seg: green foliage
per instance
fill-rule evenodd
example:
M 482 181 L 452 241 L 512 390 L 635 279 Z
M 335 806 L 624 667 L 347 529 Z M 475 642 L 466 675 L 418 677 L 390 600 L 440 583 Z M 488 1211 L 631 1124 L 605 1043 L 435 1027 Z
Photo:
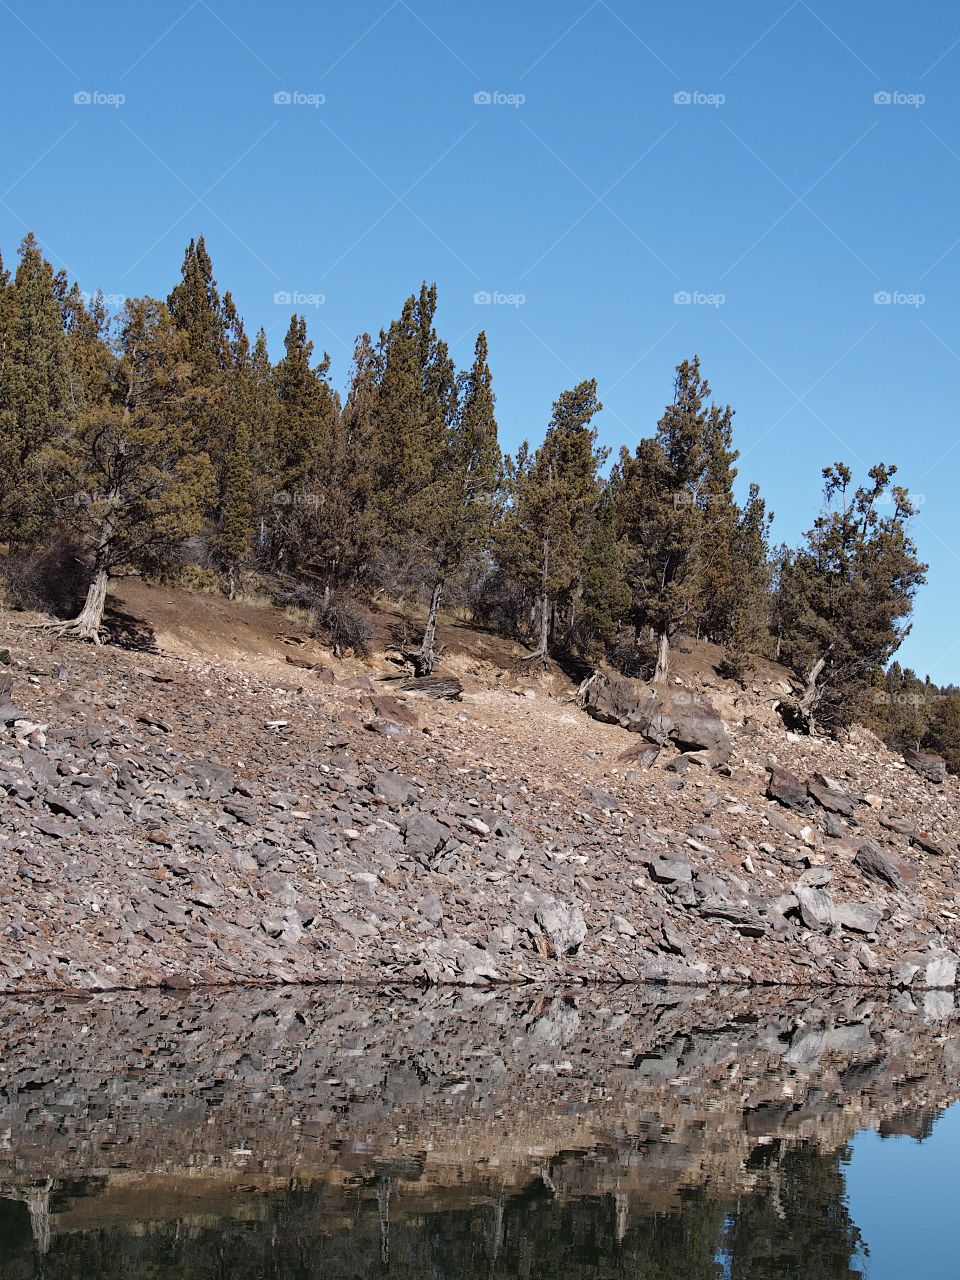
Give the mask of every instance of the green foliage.
M 634 456 L 622 453 L 617 488 L 618 523 L 625 543 L 625 567 L 632 594 L 632 615 L 636 628 L 649 628 L 659 640 L 657 678 L 666 675 L 666 651 L 670 640 L 680 627 L 695 625 L 699 611 L 716 632 L 725 628 L 733 582 L 733 546 L 736 536 L 736 515 L 732 497 L 733 461 L 737 456 L 731 447 L 731 408 L 705 407 L 711 389 L 700 373 L 699 358 L 677 365 L 673 398 L 659 421 L 655 438 L 642 440 Z
M 926 566 L 919 561 L 908 528 L 913 511 L 907 491 L 891 482 L 897 468 L 879 464 L 868 472 L 870 483 L 852 490 L 852 473 L 843 462 L 824 469 L 825 504 L 803 546 L 782 568 L 779 587 L 783 625 L 782 655 L 806 685 L 801 707 L 804 714 L 830 727 L 843 727 L 857 714 L 868 691 L 909 630 L 908 621 L 916 588 L 925 581 Z
M 758 654 L 786 659 L 804 685 L 799 708 L 809 724 L 840 728 L 860 713 L 893 745 L 938 744 L 956 761 L 956 702 L 889 662 L 908 629 L 913 597 L 926 574 L 909 533 L 910 499 L 883 464 L 857 490 L 844 464 L 825 469 L 826 505 L 799 549 L 769 552 L 770 516 L 756 485 L 739 505 L 732 407 L 715 404 L 696 355 L 677 366 L 673 394 L 653 433 L 602 478 L 607 451 L 596 446 L 597 384 L 589 379 L 560 394 L 540 446 L 524 443 L 513 458 L 501 458 L 486 334 L 479 333 L 470 367 L 459 372 L 437 327 L 437 285 L 423 283 L 375 342 L 361 334 L 345 404 L 331 388 L 329 355 L 316 359 L 304 316 L 291 316 L 282 358 L 274 366 L 262 330 L 251 345 L 229 290 L 221 293 L 203 237 L 190 241 L 167 306 L 147 298 L 130 303 L 117 331 L 98 296 L 91 300 L 46 262 L 34 236 L 25 237 L 14 276 L 0 267 L 0 535 L 31 565 L 47 562 L 34 555 L 68 533 L 86 548 L 100 586 L 122 564 L 171 560 L 185 538 L 200 536 L 205 564 L 232 593 L 248 567 L 307 585 L 313 597 L 349 613 L 349 595 L 379 588 L 398 596 L 429 592 L 430 607 L 417 669 L 430 670 L 440 601 L 483 584 L 473 599 L 543 658 L 560 643 L 595 658 L 657 645 L 656 676 L 666 675 L 670 640 L 681 630 L 722 646 L 721 672 L 745 681 Z M 91 617 L 103 611 L 100 597 L 89 602 Z
M 541 633 L 534 657 L 546 657 L 557 622 L 557 610 L 570 611 L 581 580 L 588 537 L 601 489 L 597 473 L 607 454 L 596 448 L 597 431 L 590 424 L 602 407 L 598 399 L 596 380 L 587 380 L 562 393 L 555 403 L 543 444 L 532 454 L 525 441 L 514 460 L 507 459 L 508 510 L 497 535 L 497 556 L 517 580 L 537 595 Z
M 200 530 L 203 510 L 212 497 L 213 477 L 208 458 L 197 448 L 196 433 L 189 414 L 189 365 L 183 340 L 164 304 L 149 298 L 128 302 L 106 396 L 80 414 L 72 429 L 46 444 L 39 458 L 42 473 L 56 502 L 60 520 L 80 534 L 91 549 L 95 571 L 109 572 L 169 549 Z
M 940 693 L 936 701 L 921 745 L 925 748 L 943 755 L 951 773 L 960 774 L 960 690 L 952 687 Z
M 12 284 L 3 273 L 0 283 L 0 473 L 5 477 L 0 503 L 0 533 L 14 543 L 30 543 L 39 537 L 45 528 L 45 502 L 36 461 L 45 444 L 64 430 L 70 421 L 72 372 L 65 323 L 66 280 L 45 260 L 32 233 L 21 242 L 19 263 Z
M 616 534 L 611 487 L 607 486 L 598 503 L 585 553 L 583 573 L 583 595 L 579 618 L 584 650 L 599 657 L 613 640 L 630 609 L 631 596 L 624 572 L 622 550 Z

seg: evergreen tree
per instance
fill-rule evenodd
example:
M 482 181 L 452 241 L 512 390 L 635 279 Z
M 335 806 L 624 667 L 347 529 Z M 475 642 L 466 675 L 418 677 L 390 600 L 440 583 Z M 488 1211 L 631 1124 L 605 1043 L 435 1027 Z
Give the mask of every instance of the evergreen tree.
M 721 462 L 734 456 L 727 446 L 730 409 L 720 414 L 703 406 L 711 390 L 701 375 L 698 357 L 677 365 L 673 399 L 659 421 L 656 438 L 641 441 L 634 457 L 622 454 L 618 491 L 619 525 L 626 542 L 626 570 L 633 598 L 633 619 L 638 631 L 648 627 L 657 643 L 654 681 L 664 680 L 668 673 L 670 639 L 680 626 L 695 618 L 700 597 L 701 546 L 709 503 L 709 476 L 712 467 L 718 483 L 726 484 Z
M 420 531 L 430 516 L 430 491 L 443 469 L 448 434 L 457 410 L 457 390 L 454 366 L 445 343 L 436 335 L 435 320 L 437 301 L 436 285 L 422 285 L 419 295 L 408 298 L 400 316 L 380 338 L 379 350 L 380 374 L 376 418 L 376 500 L 382 545 L 392 556 L 400 581 L 423 572 L 425 549 Z
M 869 484 L 852 491 L 852 473 L 843 462 L 824 469 L 825 505 L 802 547 L 782 572 L 781 590 L 784 619 L 783 655 L 804 684 L 796 710 L 801 725 L 813 732 L 818 721 L 832 728 L 845 727 L 856 713 L 862 698 L 909 631 L 909 618 L 916 589 L 925 581 L 926 566 L 919 561 L 907 527 L 913 510 L 907 491 L 891 482 L 897 468 L 880 464 L 869 469 Z
M 960 774 L 960 690 L 953 687 L 942 692 L 934 702 L 932 715 L 922 744 L 924 748 L 941 754 L 945 757 L 949 771 L 954 774 Z
M 350 387 L 338 426 L 336 458 L 338 504 L 335 516 L 339 539 L 332 577 L 339 585 L 364 583 L 370 578 L 377 545 L 376 496 L 376 465 L 377 413 L 379 401 L 379 362 L 369 334 L 363 333 L 356 341 Z
M 730 643 L 732 637 L 739 590 L 737 558 L 739 535 L 740 513 L 734 497 L 733 486 L 737 471 L 733 464 L 740 455 L 732 446 L 732 427 L 733 411 L 728 404 L 723 409 L 711 404 L 704 429 L 704 488 L 695 501 L 703 514 L 698 551 L 697 589 L 700 598 L 697 610 L 697 629 L 702 636 L 719 644 Z
M 486 335 L 482 330 L 477 337 L 473 365 L 460 381 L 460 406 L 446 430 L 443 446 L 435 461 L 433 480 L 426 494 L 421 532 L 431 564 L 433 580 L 427 623 L 415 664 L 418 676 L 430 674 L 436 662 L 434 647 L 437 620 L 443 592 L 449 577 L 477 556 L 489 536 L 496 515 L 502 469 Z
M 224 456 L 218 477 L 220 486 L 216 524 L 212 541 L 216 557 L 226 576 L 228 595 L 232 599 L 235 593 L 239 574 L 250 547 L 254 506 L 252 436 L 256 407 L 249 343 L 229 292 L 224 298 L 224 313 L 228 323 L 230 363 L 224 378 L 225 399 L 228 409 Z
M 335 479 L 330 468 L 336 422 L 339 410 L 338 399 L 327 381 L 330 359 L 326 352 L 318 365 L 313 366 L 313 343 L 308 339 L 305 317 L 293 314 L 285 339 L 285 354 L 274 370 L 277 406 L 274 445 L 276 490 L 274 495 L 272 549 L 275 564 L 290 569 L 316 560 L 324 569 L 330 557 L 330 545 L 339 537 L 328 509 Z
M 13 544 L 26 544 L 36 540 L 45 528 L 47 508 L 36 461 L 42 446 L 67 428 L 71 410 L 71 380 L 70 353 L 65 330 L 65 280 L 44 258 L 33 234 L 26 235 L 20 246 L 20 258 L 13 283 L 4 285 L 2 319 L 4 347 L 0 410 L 0 469 L 5 481 L 0 502 L 0 531 Z
M 227 470 L 235 471 L 234 423 L 232 397 L 234 389 L 231 329 L 239 321 L 228 295 L 221 297 L 204 237 L 188 243 L 181 266 L 181 279 L 168 296 L 167 305 L 174 322 L 184 337 L 186 357 L 189 364 L 189 411 L 196 429 L 198 445 L 209 457 L 216 477 L 215 498 L 208 513 L 214 529 L 213 547 L 215 555 L 223 563 L 222 552 L 216 542 L 216 531 L 223 523 L 222 502 L 227 491 Z
M 510 506 L 498 532 L 498 557 L 514 578 L 536 595 L 539 620 L 539 638 L 531 659 L 546 660 L 556 632 L 558 607 L 572 608 L 574 595 L 580 584 L 587 538 L 600 491 L 598 471 L 607 454 L 595 448 L 597 433 L 590 423 L 600 408 L 596 380 L 587 380 L 562 393 L 556 402 L 543 444 L 533 454 L 524 442 L 515 461 L 506 463 Z
M 769 549 L 769 531 L 773 516 L 766 511 L 766 505 L 756 484 L 751 484 L 747 503 L 738 514 L 731 546 L 731 574 L 733 589 L 727 608 L 727 619 L 723 632 L 725 652 L 722 673 L 742 682 L 747 678 L 751 665 L 751 658 L 764 652 L 768 644 L 771 603 L 771 584 L 772 572 Z
M 608 485 L 602 494 L 596 510 L 585 552 L 583 576 L 583 593 L 580 617 L 584 649 L 598 655 L 613 639 L 622 623 L 629 615 L 631 596 L 624 572 L 623 559 L 615 528 L 613 487 Z
M 58 626 L 63 632 L 98 642 L 110 577 L 121 565 L 141 563 L 148 556 L 198 532 L 214 483 L 208 458 L 197 447 L 196 433 L 189 415 L 188 374 L 185 344 L 164 304 L 149 298 L 127 303 L 117 357 L 113 365 L 109 393 L 101 403 L 82 412 L 73 430 L 48 443 L 40 456 L 43 471 L 60 502 L 64 520 L 75 528 L 91 548 L 91 575 L 85 604 L 78 618 Z

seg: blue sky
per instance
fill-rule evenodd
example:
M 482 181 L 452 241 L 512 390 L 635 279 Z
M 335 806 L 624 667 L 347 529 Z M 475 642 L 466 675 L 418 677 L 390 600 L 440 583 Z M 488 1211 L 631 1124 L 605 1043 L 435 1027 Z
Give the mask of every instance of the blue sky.
M 776 515 L 776 538 L 795 542 L 819 508 L 822 465 L 844 458 L 861 474 L 877 459 L 893 462 L 922 503 L 914 534 L 931 570 L 901 659 L 941 681 L 960 678 L 960 547 L 958 543 L 960 206 L 960 8 L 942 2 L 758 0 L 645 4 L 600 0 L 468 4 L 436 0 L 353 0 L 351 4 L 189 0 L 147 5 L 0 0 L 4 149 L 0 196 L 0 245 L 8 262 L 28 227 L 83 288 L 118 295 L 168 292 L 189 236 L 204 233 L 222 286 L 231 288 L 251 329 L 263 324 L 277 353 L 292 307 L 274 297 L 300 294 L 317 347 L 331 351 L 335 383 L 345 384 L 354 334 L 384 326 L 423 277 L 439 283 L 441 329 L 466 365 L 478 327 L 487 328 L 504 445 L 541 436 L 555 395 L 580 378 L 597 376 L 606 409 L 597 425 L 613 448 L 651 433 L 670 391 L 673 365 L 697 351 L 718 399 L 735 405 L 742 484 L 758 479 Z

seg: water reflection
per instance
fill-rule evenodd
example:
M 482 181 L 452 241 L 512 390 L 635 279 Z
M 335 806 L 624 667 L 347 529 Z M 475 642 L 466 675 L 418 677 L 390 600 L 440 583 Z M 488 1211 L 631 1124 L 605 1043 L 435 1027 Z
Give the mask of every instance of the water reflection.
M 960 1091 L 960 1030 L 951 1000 L 887 1005 L 850 998 L 782 1001 L 758 994 L 711 996 L 650 990 L 534 998 L 473 993 L 383 994 L 352 990 L 101 997 L 87 1002 L 0 1003 L 3 1060 L 0 1117 L 0 1278 L 15 1277 L 277 1277 L 629 1277 L 694 1280 L 851 1277 L 865 1272 L 865 1246 L 846 1206 L 845 1167 L 852 1135 L 865 1128 L 923 1138 Z

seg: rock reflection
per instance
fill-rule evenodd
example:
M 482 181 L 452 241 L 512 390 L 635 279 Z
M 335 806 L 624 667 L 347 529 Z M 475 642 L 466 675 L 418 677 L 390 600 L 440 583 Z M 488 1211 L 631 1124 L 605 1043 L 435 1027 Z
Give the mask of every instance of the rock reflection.
M 470 992 L 378 993 L 356 988 L 332 991 L 222 991 L 176 999 L 159 993 L 0 1003 L 3 1060 L 0 1126 L 0 1277 L 219 1277 L 512 1276 L 705 1278 L 846 1277 L 861 1274 L 862 1243 L 844 1202 L 844 1166 L 849 1138 L 863 1127 L 922 1138 L 960 1091 L 960 1029 L 952 1002 L 882 1004 L 853 997 L 776 1000 L 759 992 L 719 996 L 650 989 L 582 992 L 550 998 Z

